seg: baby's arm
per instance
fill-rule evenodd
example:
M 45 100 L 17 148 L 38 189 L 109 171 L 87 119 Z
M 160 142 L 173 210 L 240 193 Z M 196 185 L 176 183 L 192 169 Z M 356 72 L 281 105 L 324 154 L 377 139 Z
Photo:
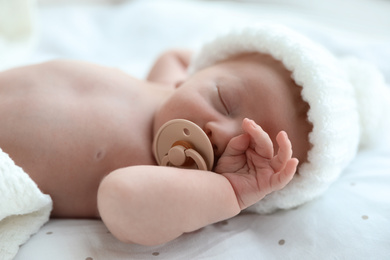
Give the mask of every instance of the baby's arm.
M 100 214 L 104 222 L 113 235 L 123 242 L 147 245 L 154 245 L 164 243 L 178 237 L 184 233 L 193 231 L 212 223 L 235 216 L 241 211 L 233 189 L 226 177 L 212 172 L 193 170 L 185 170 L 171 167 L 151 166 L 135 166 L 117 170 L 109 174 L 101 183 L 98 194 L 98 205 Z
M 185 80 L 187 76 L 187 69 L 191 58 L 192 52 L 188 50 L 178 49 L 173 49 L 165 52 L 158 58 L 152 67 L 147 77 L 147 80 L 153 82 L 161 83 L 173 86 Z
M 204 171 L 152 166 L 136 166 L 120 169 L 107 176 L 100 185 L 98 196 L 99 211 L 103 220 L 113 235 L 122 241 L 148 245 L 158 244 L 170 241 L 184 233 L 193 231 L 212 223 L 235 216 L 243 209 L 257 202 L 267 194 L 282 188 L 292 179 L 298 163 L 296 159 L 291 159 L 291 144 L 284 132 L 278 135 L 277 141 L 280 147 L 277 155 L 273 156 L 273 145 L 267 134 L 258 126 L 251 121 L 246 119 L 243 123 L 243 129 L 245 133 L 232 139 L 217 165 L 216 170 L 220 174 Z

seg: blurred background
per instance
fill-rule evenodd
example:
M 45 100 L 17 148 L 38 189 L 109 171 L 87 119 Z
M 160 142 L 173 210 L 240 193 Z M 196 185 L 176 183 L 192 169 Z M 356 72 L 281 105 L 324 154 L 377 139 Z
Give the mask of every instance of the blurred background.
M 390 1 L 384 0 L 248 0 L 222 1 L 210 0 L 60 0 L 0 0 L 0 70 L 23 64 L 38 62 L 49 59 L 62 58 L 82 59 L 114 66 L 118 66 L 139 76 L 143 76 L 147 68 L 157 54 L 165 49 L 175 47 L 196 48 L 204 41 L 216 33 L 240 25 L 267 21 L 284 24 L 300 31 L 321 42 L 338 54 L 353 54 L 377 62 L 384 69 L 388 69 L 384 61 L 376 60 L 378 45 L 383 57 L 382 45 L 390 43 Z M 360 52 L 363 46 L 371 51 Z

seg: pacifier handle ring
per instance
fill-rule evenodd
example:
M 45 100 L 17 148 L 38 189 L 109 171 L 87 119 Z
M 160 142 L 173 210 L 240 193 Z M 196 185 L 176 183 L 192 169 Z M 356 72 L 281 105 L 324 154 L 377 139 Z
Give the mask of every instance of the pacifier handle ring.
M 202 170 L 207 171 L 207 166 L 205 160 L 203 158 L 196 150 L 192 149 L 186 149 L 185 152 L 186 156 L 194 160 L 199 170 Z
M 185 148 L 184 146 L 180 145 L 176 145 L 170 149 L 171 152 L 174 148 L 175 153 L 171 153 L 167 152 L 169 153 L 163 157 L 161 163 L 162 166 L 170 166 L 170 163 L 171 164 L 178 167 L 184 165 L 186 161 L 182 159 L 184 158 L 178 158 L 180 159 L 176 160 L 176 158 L 171 158 L 173 154 L 175 154 L 173 156 L 179 155 L 180 157 L 185 156 L 186 159 L 191 158 L 195 163 L 198 169 L 207 171 L 207 166 L 205 161 L 201 155 L 195 150 L 191 148 Z M 177 161 L 178 162 L 176 163 L 172 163 L 173 160 L 173 162 Z M 181 153 L 182 152 L 185 154 L 179 154 L 177 153 Z

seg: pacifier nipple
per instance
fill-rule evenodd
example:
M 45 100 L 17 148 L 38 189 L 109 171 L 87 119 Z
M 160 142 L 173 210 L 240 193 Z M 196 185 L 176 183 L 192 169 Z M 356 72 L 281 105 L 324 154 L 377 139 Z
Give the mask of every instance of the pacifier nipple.
M 189 143 L 185 141 L 178 141 L 173 144 L 172 148 L 168 151 L 168 155 L 163 158 L 169 158 L 169 162 L 175 166 L 180 167 L 178 166 L 186 165 L 190 161 L 190 157 L 187 157 L 185 153 L 187 149 L 191 149 L 193 148 L 190 143 Z
M 167 122 L 159 129 L 154 139 L 153 146 L 153 153 L 159 165 L 166 166 L 173 166 L 183 168 L 206 170 L 211 170 L 213 166 L 214 156 L 212 146 L 207 136 L 200 127 L 190 121 L 182 119 L 176 119 Z

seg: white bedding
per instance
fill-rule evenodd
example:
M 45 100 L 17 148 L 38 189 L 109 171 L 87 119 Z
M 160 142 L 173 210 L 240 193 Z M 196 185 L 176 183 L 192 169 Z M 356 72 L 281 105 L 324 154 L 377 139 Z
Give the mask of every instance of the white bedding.
M 242 1 L 160 1 L 156 0 L 118 1 L 96 5 L 91 0 L 86 4 L 54 5 L 47 0 L 40 5 L 36 16 L 35 33 L 27 42 L 31 53 L 13 59 L 7 66 L 33 63 L 56 58 L 80 59 L 117 67 L 139 77 L 144 77 L 154 58 L 165 49 L 173 47 L 183 47 L 194 48 L 217 32 L 225 30 L 234 25 L 266 20 L 286 24 L 320 42 L 338 55 L 354 55 L 368 60 L 377 65 L 390 83 L 390 1 L 331 1 L 318 7 L 310 1 L 253 1 L 249 4 Z M 280 211 L 270 215 L 242 214 L 232 219 L 215 224 L 185 235 L 165 245 L 150 247 L 123 244 L 112 237 L 100 220 L 66 220 L 52 219 L 20 249 L 15 259 L 21 260 L 28 259 L 192 259 L 390 259 L 390 144 L 384 144 L 382 148 L 361 152 L 340 177 L 323 196 L 294 210 Z

